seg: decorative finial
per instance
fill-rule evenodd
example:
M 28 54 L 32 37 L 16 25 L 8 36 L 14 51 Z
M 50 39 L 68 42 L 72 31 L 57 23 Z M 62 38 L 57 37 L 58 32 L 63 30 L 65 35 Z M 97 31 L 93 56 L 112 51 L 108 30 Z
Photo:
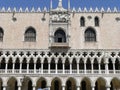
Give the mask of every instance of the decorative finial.
M 68 11 L 70 11 L 70 0 L 68 0 Z
M 58 7 L 61 8 L 62 6 L 62 0 L 59 0 Z
M 52 9 L 52 0 L 50 2 L 50 9 Z

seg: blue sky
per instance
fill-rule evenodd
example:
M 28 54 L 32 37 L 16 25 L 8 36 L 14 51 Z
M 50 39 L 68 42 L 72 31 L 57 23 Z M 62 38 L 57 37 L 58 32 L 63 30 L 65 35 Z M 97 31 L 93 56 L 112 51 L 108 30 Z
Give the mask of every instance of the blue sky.
M 0 0 L 0 7 L 1 9 L 4 5 L 5 8 L 11 7 L 12 8 L 16 7 L 18 10 L 21 6 L 24 10 L 25 7 L 29 7 L 30 8 L 35 7 L 35 9 L 39 7 L 42 9 L 46 6 L 48 9 L 49 7 L 50 0 Z M 90 7 L 94 8 L 97 7 L 99 8 L 104 7 L 106 9 L 107 7 L 111 7 L 112 8 L 117 7 L 119 10 L 120 6 L 120 0 L 70 0 L 71 2 L 71 8 L 75 7 L 76 8 L 81 7 L 81 8 L 85 7 L 89 8 Z M 58 1 L 59 0 L 52 0 L 53 2 L 53 6 L 54 8 L 57 7 Z M 67 7 L 67 1 L 69 0 L 63 0 L 63 5 L 66 9 Z

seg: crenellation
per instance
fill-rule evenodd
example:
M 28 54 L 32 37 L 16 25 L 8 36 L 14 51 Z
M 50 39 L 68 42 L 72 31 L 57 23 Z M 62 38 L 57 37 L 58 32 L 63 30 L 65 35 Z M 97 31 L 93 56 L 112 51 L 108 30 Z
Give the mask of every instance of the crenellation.
M 1 12 L 32 12 L 30 13 L 35 12 L 42 12 L 40 11 L 45 12 L 43 11 L 49 12 L 49 9 L 46 7 L 44 7 L 41 11 L 41 8 L 39 7 L 35 9 L 33 6 L 30 11 L 30 8 L 27 7 L 24 9 L 21 7 L 18 9 L 17 10 L 15 6 L 13 9 L 10 7 L 9 6 L 6 10 L 5 7 L 2 7 L 0 11 Z M 109 12 L 107 13 L 112 12 L 119 12 L 119 11 L 117 7 L 114 7 L 113 9 L 109 7 L 106 9 L 103 8 L 105 7 L 101 7 L 99 10 L 98 7 L 94 8 L 91 7 L 89 8 L 84 7 L 83 10 L 80 6 L 77 10 L 74 6 L 71 11 L 74 12 L 72 11 L 83 12 Z
M 102 7 L 100 10 L 100 12 L 105 12 L 105 9 Z
M 21 6 L 18 10 L 20 10 L 17 12 L 23 12 L 23 10 Z
M 2 7 L 1 12 L 6 12 L 6 11 L 5 7 Z
M 51 0 L 50 9 L 46 7 L 43 8 L 39 7 L 38 8 L 32 7 L 33 8 L 26 7 L 25 9 L 21 7 L 19 9 L 15 7 L 13 8 L 9 7 L 7 8 L 3 7 L 0 11 L 0 71 L 0 90 L 60 90 L 116 90 L 120 89 L 119 81 L 120 75 L 120 26 L 118 21 L 120 21 L 120 14 L 118 8 L 116 7 L 113 9 L 109 7 L 107 9 L 103 7 L 99 8 L 98 7 L 94 8 L 90 7 L 91 8 L 83 7 L 85 8 L 79 7 L 77 10 L 74 6 L 70 11 L 70 0 L 68 2 L 68 7 L 67 9 L 62 6 L 62 0 L 59 0 L 59 4 L 57 8 L 53 10 L 52 4 L 52 0 Z
M 9 7 L 8 6 L 7 12 L 11 12 L 11 8 Z
M 40 6 L 39 8 L 38 6 L 37 12 L 41 12 Z
M 114 7 L 113 12 L 118 12 L 118 11 L 117 7 Z
M 84 6 L 83 12 L 88 12 L 87 8 L 85 7 Z
M 32 12 L 36 12 L 34 7 L 31 7 L 33 8 L 29 11 Z
M 75 6 L 74 8 L 73 6 L 72 12 L 76 12 Z
M 82 12 L 82 10 L 79 6 L 78 11 L 78 12 Z
M 30 12 L 29 8 L 27 6 L 25 9 L 25 12 Z
M 97 6 L 95 9 L 95 12 L 100 12 Z
M 108 7 L 107 10 L 107 12 L 112 12 L 110 7 Z
M 93 8 L 91 7 L 90 6 L 89 12 L 94 12 Z

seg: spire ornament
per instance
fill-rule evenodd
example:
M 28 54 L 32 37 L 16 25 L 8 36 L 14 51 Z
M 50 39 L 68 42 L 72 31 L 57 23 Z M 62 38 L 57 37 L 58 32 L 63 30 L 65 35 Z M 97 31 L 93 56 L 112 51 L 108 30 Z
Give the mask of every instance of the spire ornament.
M 58 7 L 61 8 L 62 6 L 62 0 L 59 0 Z

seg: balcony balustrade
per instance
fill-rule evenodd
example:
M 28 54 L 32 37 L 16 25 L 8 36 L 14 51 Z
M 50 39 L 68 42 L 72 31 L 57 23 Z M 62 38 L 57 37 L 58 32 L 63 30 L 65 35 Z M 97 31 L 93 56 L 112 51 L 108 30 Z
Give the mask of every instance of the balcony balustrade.
M 65 74 L 99 74 L 97 75 L 101 74 L 110 74 L 108 75 L 113 74 L 120 74 L 120 70 L 114 70 L 116 71 L 112 70 L 109 70 L 108 73 L 106 73 L 106 70 L 99 70 L 101 71 L 97 70 L 78 70 L 80 71 L 76 70 L 56 70 L 58 71 L 54 70 L 43 70 L 35 69 L 37 70 L 32 69 L 26 70 L 28 69 L 21 69 L 23 70 L 16 69 L 14 70 L 10 69 L 4 70 L 6 69 L 0 69 L 0 74 L 47 74 L 45 75 L 50 74 L 62 74 L 60 75 Z

